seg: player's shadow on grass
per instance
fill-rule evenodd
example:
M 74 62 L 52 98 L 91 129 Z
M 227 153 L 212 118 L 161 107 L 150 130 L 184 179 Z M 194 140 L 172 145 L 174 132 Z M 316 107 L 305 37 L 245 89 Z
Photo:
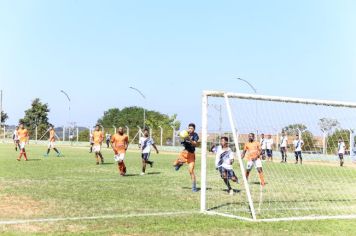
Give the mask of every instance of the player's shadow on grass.
M 160 172 L 150 172 L 146 173 L 146 175 L 159 175 L 162 173 Z
M 125 174 L 124 177 L 130 177 L 141 176 L 139 174 Z
M 28 159 L 28 161 L 42 161 L 42 159 Z
M 105 162 L 100 165 L 112 165 L 116 163 L 111 162 Z
M 193 188 L 189 187 L 182 187 L 182 189 L 190 190 Z M 197 188 L 197 191 L 201 191 L 201 188 Z M 212 188 L 208 188 L 205 190 L 212 190 Z
M 235 207 L 239 205 L 244 206 L 240 203 L 224 203 L 226 204 L 222 204 L 218 206 L 207 209 L 209 211 L 220 210 L 218 209 L 223 208 L 231 206 L 235 206 Z

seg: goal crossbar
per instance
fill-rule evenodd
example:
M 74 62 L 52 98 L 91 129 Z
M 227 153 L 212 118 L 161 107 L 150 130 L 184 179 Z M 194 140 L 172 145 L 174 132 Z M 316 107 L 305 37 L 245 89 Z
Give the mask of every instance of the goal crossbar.
M 218 91 L 203 91 L 203 96 L 212 97 L 222 97 L 222 99 L 225 95 L 230 98 L 238 98 L 243 99 L 260 100 L 278 102 L 292 103 L 307 104 L 321 105 L 328 106 L 341 107 L 356 108 L 356 103 L 354 102 L 336 101 L 313 99 L 298 98 L 292 97 L 273 96 L 265 95 L 251 94 L 237 93 Z

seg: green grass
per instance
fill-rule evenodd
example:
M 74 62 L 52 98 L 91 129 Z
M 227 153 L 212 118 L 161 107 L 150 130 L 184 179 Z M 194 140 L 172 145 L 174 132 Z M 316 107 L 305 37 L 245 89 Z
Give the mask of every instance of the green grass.
M 11 145 L 0 144 L 0 221 L 48 218 L 143 214 L 167 212 L 193 212 L 189 214 L 166 216 L 147 216 L 93 220 L 65 221 L 8 225 L 0 225 L 0 233 L 11 235 L 60 235 L 64 234 L 79 235 L 172 235 L 177 234 L 188 235 L 241 235 L 245 234 L 262 235 L 326 235 L 353 234 L 356 222 L 349 220 L 338 220 L 262 223 L 253 223 L 215 216 L 198 214 L 200 193 L 192 193 L 190 178 L 186 167 L 182 167 L 179 172 L 175 172 L 171 165 L 176 156 L 169 154 L 151 155 L 156 164 L 152 169 L 148 167 L 146 176 L 140 176 L 141 164 L 139 153 L 129 152 L 126 159 L 128 170 L 128 176 L 124 177 L 119 176 L 110 150 L 103 149 L 106 165 L 96 166 L 93 154 L 89 154 L 87 148 L 63 148 L 64 158 L 56 158 L 53 151 L 48 159 L 42 156 L 47 147 L 33 145 L 28 147 L 29 161 L 16 162 L 17 154 Z M 339 214 L 352 212 L 356 187 L 352 180 L 356 176 L 353 168 L 338 168 L 333 166 L 313 165 L 297 166 L 292 164 L 282 165 L 278 163 L 264 163 L 267 184 L 260 203 L 260 186 L 252 183 L 257 181 L 256 172 L 252 171 L 250 181 L 255 207 L 259 208 L 258 217 L 263 218 L 293 216 L 303 216 L 318 213 Z M 207 202 L 208 208 L 215 208 L 219 212 L 234 214 L 249 217 L 244 189 L 242 184 L 233 186 L 240 191 L 232 197 L 225 194 L 223 184 L 212 165 L 212 159 L 209 159 Z M 333 176 L 341 176 L 350 190 L 340 195 L 341 187 L 334 184 L 335 180 Z M 323 208 L 310 211 L 299 210 L 304 207 L 313 208 Z M 200 180 L 199 164 L 197 165 L 197 175 Z M 336 204 L 335 209 L 325 209 Z M 286 183 L 290 183 L 289 189 L 285 189 Z M 301 188 L 309 193 L 306 197 Z M 345 204 L 349 208 L 340 210 Z M 303 178 L 307 173 L 309 178 Z M 321 198 L 320 191 L 324 194 Z

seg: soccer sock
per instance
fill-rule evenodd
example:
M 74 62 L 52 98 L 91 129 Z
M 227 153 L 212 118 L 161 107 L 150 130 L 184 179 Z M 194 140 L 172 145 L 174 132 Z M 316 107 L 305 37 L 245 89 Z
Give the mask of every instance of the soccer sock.
M 50 152 L 50 149 L 47 150 L 47 156 Z
M 99 153 L 100 158 L 103 162 L 103 157 L 100 151 Z
M 196 189 L 196 181 L 193 181 L 192 184 L 192 189 Z
M 54 148 L 54 150 L 58 155 L 59 153 L 59 152 L 57 148 Z
M 263 177 L 263 172 L 261 172 L 260 171 L 259 176 L 261 183 L 261 185 L 264 186 L 265 184 L 264 175 Z
M 226 185 L 229 191 L 230 189 L 231 191 L 231 186 L 229 181 L 226 177 L 226 179 L 223 179 L 225 184 L 226 184 Z
M 246 171 L 246 175 L 245 173 L 246 178 L 247 180 L 249 176 L 249 172 Z
M 152 163 L 152 161 L 145 161 L 146 163 L 151 165 Z

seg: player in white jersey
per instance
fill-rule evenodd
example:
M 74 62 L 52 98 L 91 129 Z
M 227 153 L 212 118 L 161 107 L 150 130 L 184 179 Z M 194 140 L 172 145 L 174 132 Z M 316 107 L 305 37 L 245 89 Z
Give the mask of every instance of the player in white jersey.
M 234 155 L 231 149 L 229 148 L 228 143 L 228 138 L 226 137 L 221 137 L 220 142 L 220 146 L 216 147 L 215 149 L 216 157 L 215 161 L 216 169 L 219 170 L 221 178 L 222 178 L 228 189 L 228 193 L 231 195 L 235 194 L 234 193 L 233 189 L 232 189 L 229 181 L 230 179 L 234 182 L 238 183 L 238 179 L 234 173 L 232 165 L 234 161 Z
M 267 147 L 266 144 L 266 140 L 264 135 L 262 132 L 260 141 L 261 149 L 261 159 L 264 160 L 266 159 L 266 151 Z
M 342 138 L 343 137 L 339 137 L 338 142 L 338 154 L 340 161 L 340 166 L 342 167 L 344 163 L 344 157 L 346 146 Z
M 159 153 L 159 152 L 154 142 L 154 140 L 149 137 L 149 130 L 146 128 L 145 127 L 143 137 L 141 137 L 139 143 L 139 147 L 141 148 L 142 166 L 142 171 L 141 175 L 145 175 L 146 165 L 149 164 L 151 168 L 152 167 L 154 162 L 149 160 L 151 150 L 151 146 L 155 149 L 157 154 Z
M 111 135 L 110 133 L 106 133 L 105 138 L 106 136 L 106 140 L 107 148 L 109 148 L 110 147 Z
M 270 134 L 268 136 L 267 134 L 267 139 L 265 140 L 266 146 L 266 150 L 267 160 L 269 160 L 273 161 L 273 150 L 272 152 L 273 143 L 274 143 L 272 138 Z
M 18 131 L 19 127 L 17 125 L 13 133 L 13 139 L 15 146 L 15 150 L 16 152 L 19 148 L 20 151 L 21 147 L 20 149 L 20 143 L 18 135 Z
M 302 164 L 302 148 L 304 144 L 303 140 L 299 136 L 297 133 L 295 140 L 294 139 L 293 144 L 295 155 L 296 160 L 295 164 L 298 164 L 298 159 L 300 159 L 300 164 Z
M 286 163 L 287 161 L 287 152 L 288 140 L 287 136 L 286 136 L 284 131 L 283 130 L 282 135 L 280 142 L 280 148 L 281 156 L 282 160 L 281 158 L 281 163 Z
M 89 153 L 92 153 L 93 151 L 94 142 L 93 139 L 93 134 L 91 130 L 89 130 L 89 140 L 90 146 Z

